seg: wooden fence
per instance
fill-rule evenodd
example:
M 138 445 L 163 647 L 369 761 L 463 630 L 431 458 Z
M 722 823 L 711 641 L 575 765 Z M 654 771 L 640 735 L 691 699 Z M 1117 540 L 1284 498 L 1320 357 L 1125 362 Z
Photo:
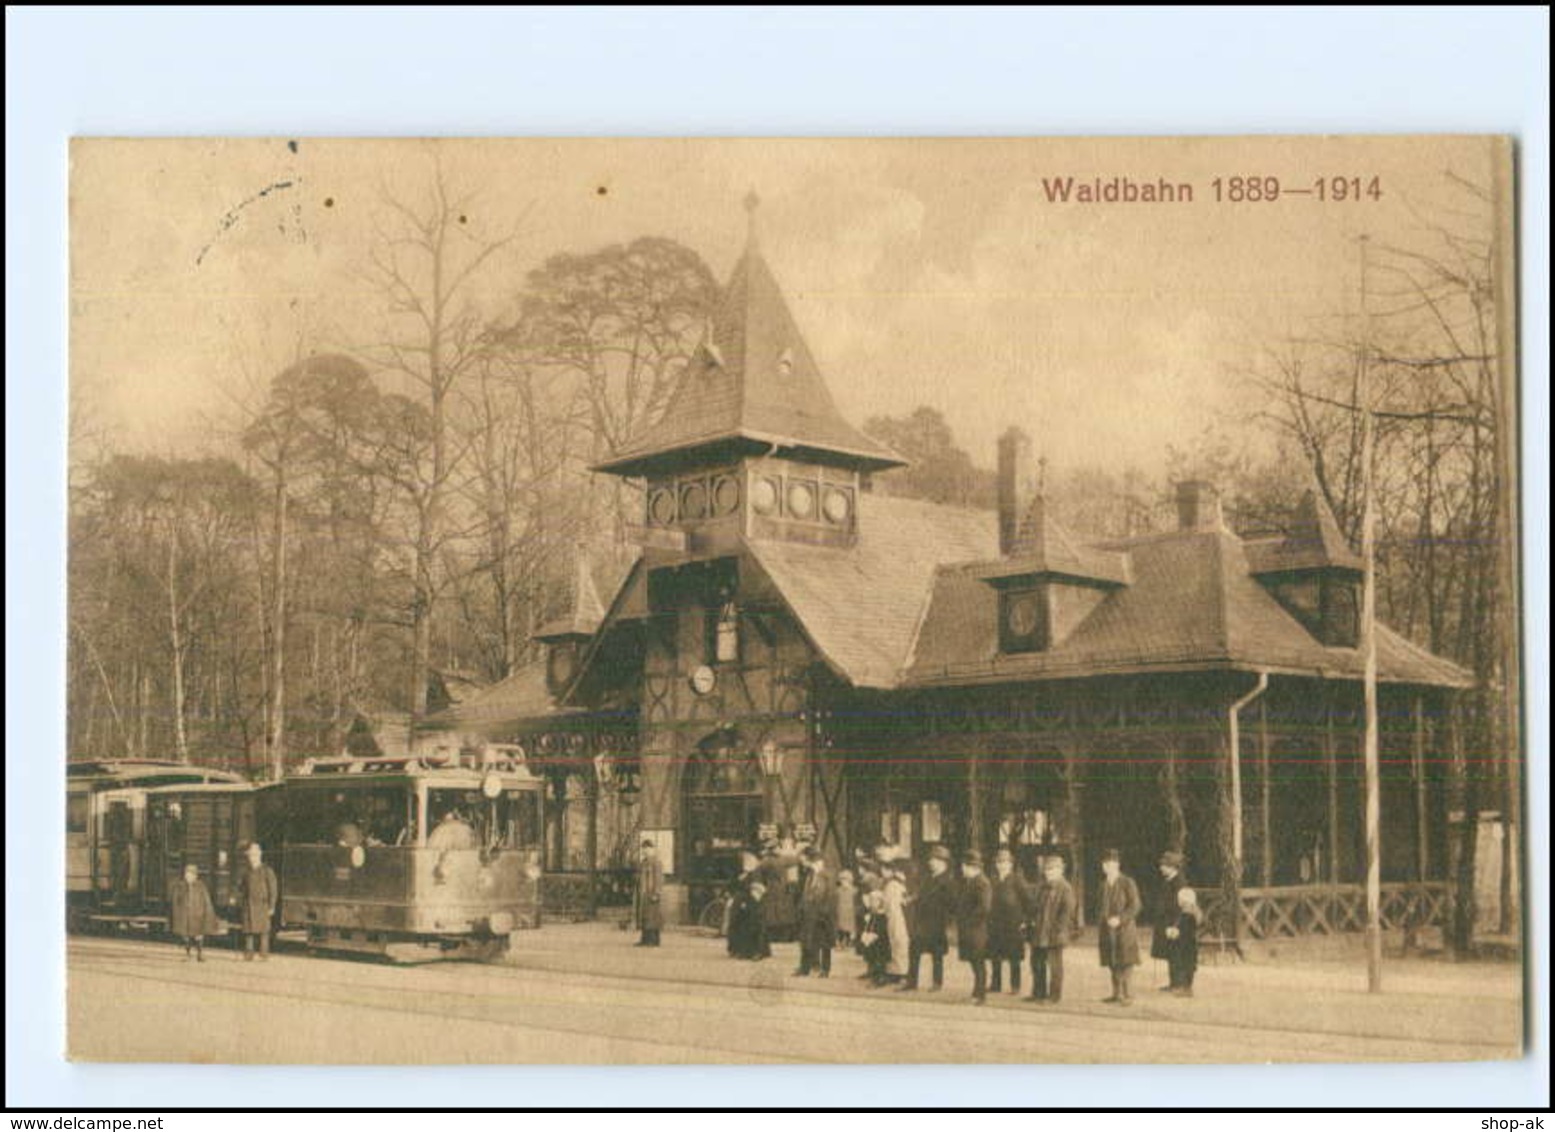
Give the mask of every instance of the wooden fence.
M 1258 940 L 1363 932 L 1366 924 L 1366 886 L 1358 884 L 1324 885 L 1243 888 L 1240 893 L 1240 933 L 1229 932 L 1230 919 L 1223 894 L 1204 891 L 1206 919 L 1214 932 L 1225 935 L 1239 934 L 1244 938 Z M 1448 926 L 1451 886 L 1446 882 L 1406 882 L 1381 885 L 1380 921 L 1384 931 Z

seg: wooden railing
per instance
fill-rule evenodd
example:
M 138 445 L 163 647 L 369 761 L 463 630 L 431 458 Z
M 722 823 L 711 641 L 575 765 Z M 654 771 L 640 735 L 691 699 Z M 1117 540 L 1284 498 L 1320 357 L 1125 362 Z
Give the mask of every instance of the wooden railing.
M 1366 897 L 1364 884 L 1312 885 L 1241 889 L 1240 896 L 1240 936 L 1257 940 L 1362 932 L 1366 924 Z M 1446 882 L 1406 882 L 1381 885 L 1380 919 L 1383 930 L 1417 930 L 1424 927 L 1447 927 L 1450 910 L 1450 885 Z M 1216 934 L 1229 935 L 1231 922 L 1224 896 L 1218 892 L 1203 892 L 1207 923 Z
M 585 873 L 553 873 L 546 874 L 542 880 L 543 909 L 547 917 L 562 921 L 587 919 L 589 915 L 589 876 Z M 629 908 L 632 903 L 635 874 L 632 869 L 599 869 L 594 876 L 595 910 Z

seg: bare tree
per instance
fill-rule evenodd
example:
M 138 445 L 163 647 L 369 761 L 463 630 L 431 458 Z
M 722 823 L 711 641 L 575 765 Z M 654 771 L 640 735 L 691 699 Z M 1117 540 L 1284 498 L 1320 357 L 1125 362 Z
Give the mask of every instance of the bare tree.
M 477 237 L 473 230 L 474 196 L 455 196 L 439 164 L 421 201 L 409 203 L 385 188 L 381 195 L 383 214 L 368 256 L 367 276 L 385 301 L 385 337 L 364 352 L 385 372 L 397 375 L 419 394 L 426 409 L 426 443 L 414 466 L 396 461 L 392 478 L 409 498 L 412 517 L 409 620 L 412 639 L 409 697 L 413 728 L 426 713 L 434 608 L 444 579 L 439 566 L 449 532 L 445 511 L 447 489 L 461 457 L 450 426 L 451 394 L 487 349 L 488 339 L 472 293 L 483 272 L 517 237 L 517 228 L 496 236 Z M 407 445 L 389 445 L 404 457 Z

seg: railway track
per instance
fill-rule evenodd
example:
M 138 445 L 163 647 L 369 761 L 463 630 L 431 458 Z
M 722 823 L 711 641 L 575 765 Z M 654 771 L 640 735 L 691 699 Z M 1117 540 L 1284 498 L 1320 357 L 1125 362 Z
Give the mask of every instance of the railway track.
M 1181 1020 L 1141 1007 L 1132 1012 L 964 1008 L 959 1002 L 797 987 L 774 970 L 746 985 L 542 970 L 523 966 L 456 964 L 407 968 L 282 954 L 269 964 L 243 964 L 228 952 L 203 965 L 185 963 L 179 950 L 127 941 L 86 940 L 71 945 L 72 994 L 115 994 L 126 1007 L 159 999 L 209 1001 L 234 1031 L 309 1026 L 304 1047 L 345 1027 L 348 1036 L 329 1038 L 323 1060 L 713 1062 L 880 1062 L 973 1061 L 1021 1063 L 1139 1060 L 1184 1062 L 1443 1059 L 1506 1056 L 1506 1047 L 1487 1042 L 1313 1032 Z M 321 1060 L 317 1053 L 268 1051 L 257 1057 L 211 1051 L 213 1060 Z M 72 1010 L 72 1051 L 80 1035 Z M 438 1033 L 434 1042 L 405 1036 Z

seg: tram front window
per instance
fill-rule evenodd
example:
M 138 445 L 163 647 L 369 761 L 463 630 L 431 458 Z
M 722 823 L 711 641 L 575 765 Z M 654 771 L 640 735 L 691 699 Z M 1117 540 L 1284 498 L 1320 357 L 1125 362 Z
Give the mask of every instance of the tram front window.
M 427 843 L 429 848 L 471 848 L 506 849 L 538 846 L 541 840 L 540 798 L 536 791 L 509 791 L 494 799 L 486 799 L 478 789 L 428 789 L 427 808 L 431 823 Z

